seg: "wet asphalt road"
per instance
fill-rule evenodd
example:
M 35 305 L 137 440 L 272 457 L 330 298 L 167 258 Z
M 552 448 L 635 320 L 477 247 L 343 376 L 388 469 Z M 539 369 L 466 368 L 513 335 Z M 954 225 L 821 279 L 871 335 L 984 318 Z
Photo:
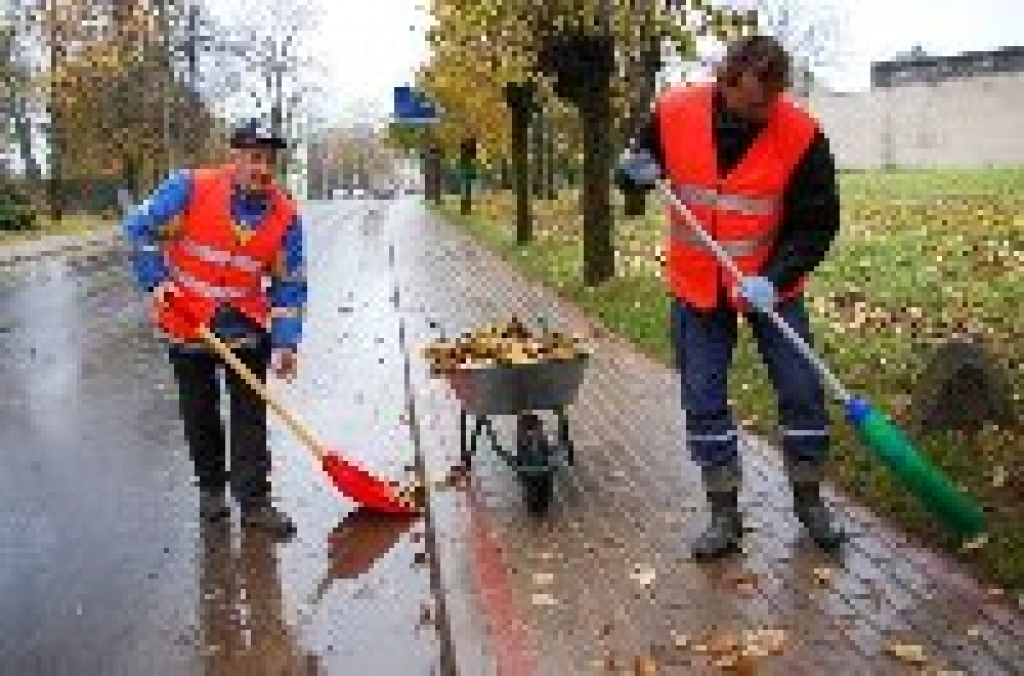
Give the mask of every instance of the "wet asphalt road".
M 429 552 L 431 531 L 426 521 L 383 521 L 357 512 L 328 488 L 304 449 L 281 423 L 272 422 L 275 494 L 297 521 L 299 537 L 283 545 L 240 532 L 236 517 L 224 528 L 200 529 L 190 465 L 177 414 L 173 380 L 163 351 L 152 337 L 141 298 L 132 286 L 123 254 L 85 252 L 70 258 L 53 258 L 0 269 L 0 444 L 4 466 L 0 476 L 0 600 L 0 674 L 440 674 L 450 670 L 450 638 L 439 631 L 438 573 Z M 388 258 L 389 244 L 385 203 L 341 202 L 307 206 L 311 303 L 297 382 L 270 385 L 327 439 L 392 480 L 408 480 L 415 472 L 414 453 L 405 414 L 404 373 Z

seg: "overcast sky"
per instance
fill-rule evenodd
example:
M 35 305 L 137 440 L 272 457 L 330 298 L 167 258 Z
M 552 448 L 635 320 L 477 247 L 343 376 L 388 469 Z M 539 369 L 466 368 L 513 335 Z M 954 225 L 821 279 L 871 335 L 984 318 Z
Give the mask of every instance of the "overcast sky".
M 823 1 L 836 7 L 843 14 L 848 58 L 844 72 L 821 74 L 830 86 L 843 90 L 863 89 L 869 86 L 870 63 L 883 60 L 920 43 L 930 53 L 946 54 L 1024 44 L 1024 9 L 1022 0 L 841 0 Z M 411 80 L 417 68 L 430 55 L 423 35 L 429 18 L 419 7 L 421 0 L 319 0 L 324 8 L 319 20 L 317 46 L 325 56 L 337 105 L 347 107 L 359 101 L 371 101 L 385 113 L 389 112 L 393 86 Z M 813 5 L 816 0 L 803 0 Z

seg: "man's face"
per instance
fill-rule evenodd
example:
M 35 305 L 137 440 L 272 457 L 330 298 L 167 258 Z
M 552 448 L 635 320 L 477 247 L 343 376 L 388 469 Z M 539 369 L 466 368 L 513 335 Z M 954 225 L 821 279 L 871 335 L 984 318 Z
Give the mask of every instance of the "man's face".
M 745 71 L 735 85 L 725 87 L 725 97 L 729 108 L 737 115 L 755 123 L 762 123 L 766 122 L 778 98 L 782 92 L 780 88 L 767 86 L 761 82 L 754 71 Z
M 247 192 L 256 193 L 265 191 L 270 185 L 273 179 L 274 159 L 274 151 L 270 148 L 235 148 L 232 153 L 232 160 L 235 166 L 236 180 L 240 187 Z

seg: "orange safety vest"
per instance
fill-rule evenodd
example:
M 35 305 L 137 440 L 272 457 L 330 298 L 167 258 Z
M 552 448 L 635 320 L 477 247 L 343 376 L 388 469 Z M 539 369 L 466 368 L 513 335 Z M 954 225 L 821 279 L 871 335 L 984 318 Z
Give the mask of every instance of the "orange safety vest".
M 713 133 L 713 85 L 701 83 L 682 86 L 667 92 L 657 104 L 660 135 L 663 140 L 666 178 L 679 198 L 712 238 L 730 255 L 744 275 L 757 275 L 772 254 L 782 215 L 783 195 L 793 171 L 815 136 L 819 126 L 811 116 L 786 96 L 780 97 L 767 123 L 743 158 L 726 177 L 720 175 Z M 721 276 L 729 275 L 730 304 L 739 310 L 745 305 L 735 294 L 735 281 L 676 209 L 669 207 L 669 217 L 671 229 L 667 250 L 666 272 L 670 289 L 681 300 L 702 310 L 717 307 Z M 803 289 L 806 280 L 802 277 L 790 288 L 779 292 L 780 299 L 793 297 Z
M 271 187 L 269 210 L 261 225 L 245 234 L 235 223 L 231 214 L 231 169 L 230 165 L 221 168 L 195 170 L 192 175 L 190 200 L 181 216 L 180 228 L 166 247 L 166 259 L 174 283 L 219 305 L 225 303 L 266 329 L 269 325 L 269 303 L 264 286 L 264 279 L 278 263 L 286 230 L 296 214 L 294 203 L 277 186 Z M 158 312 L 157 323 L 163 327 L 165 318 Z

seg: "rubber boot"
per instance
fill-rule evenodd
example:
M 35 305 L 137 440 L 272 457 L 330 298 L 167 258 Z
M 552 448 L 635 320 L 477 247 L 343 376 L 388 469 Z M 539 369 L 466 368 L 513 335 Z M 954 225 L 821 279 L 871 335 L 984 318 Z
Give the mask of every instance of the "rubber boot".
M 691 544 L 691 552 L 695 558 L 704 560 L 720 558 L 728 554 L 738 552 L 742 533 L 742 519 L 739 509 L 738 499 L 741 477 L 739 465 L 726 466 L 703 470 L 703 476 L 706 494 L 711 512 L 710 520 L 706 530 Z
M 230 512 L 224 491 L 214 491 L 201 489 L 199 501 L 199 515 L 201 520 L 205 523 L 215 523 L 220 521 L 229 516 Z
M 846 535 L 842 528 L 836 525 L 830 512 L 821 497 L 820 489 L 822 474 L 820 466 L 808 463 L 789 462 L 786 467 L 793 495 L 795 513 L 817 545 L 827 551 L 832 551 L 841 545 L 846 539 Z
M 293 522 L 287 514 L 277 508 L 268 500 L 260 500 L 242 505 L 242 526 L 249 528 L 255 528 L 266 532 L 277 539 L 288 539 L 295 534 L 296 528 Z

